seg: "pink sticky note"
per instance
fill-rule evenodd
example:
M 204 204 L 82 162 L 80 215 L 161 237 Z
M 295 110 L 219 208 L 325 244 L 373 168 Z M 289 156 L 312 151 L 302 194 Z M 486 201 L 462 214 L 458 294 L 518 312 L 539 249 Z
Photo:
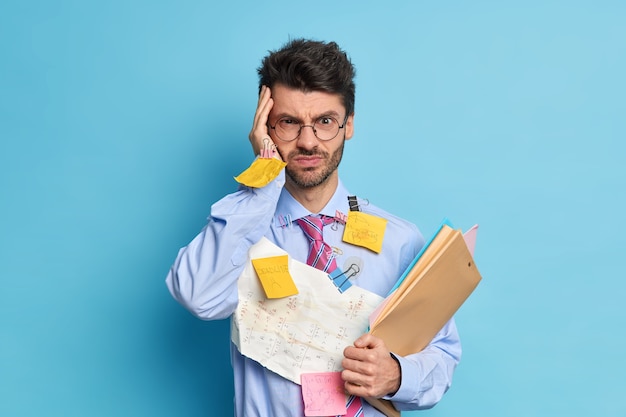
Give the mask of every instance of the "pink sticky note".
M 387 297 L 371 312 L 368 318 L 370 328 L 373 327 L 373 324 L 383 309 L 389 301 L 389 297 Z
M 478 225 L 475 225 L 472 227 L 464 233 L 464 239 L 470 253 L 473 257 L 476 241 L 476 240 Z
M 337 415 L 344 415 L 347 413 L 346 404 L 346 397 L 344 389 L 344 383 L 339 372 L 325 372 L 323 373 L 305 373 L 301 375 L 302 392 L 305 409 L 305 417 L 311 417 Z

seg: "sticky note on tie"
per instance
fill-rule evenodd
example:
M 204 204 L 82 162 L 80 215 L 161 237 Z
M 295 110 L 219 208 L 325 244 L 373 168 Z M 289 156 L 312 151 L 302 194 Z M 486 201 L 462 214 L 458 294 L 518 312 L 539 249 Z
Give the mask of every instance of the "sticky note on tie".
M 302 392 L 304 403 L 304 416 L 327 416 L 344 415 L 347 413 L 346 402 L 346 397 L 344 389 L 344 383 L 339 372 L 326 372 L 322 373 L 305 373 L 301 374 L 301 380 Z
M 236 181 L 248 187 L 259 188 L 263 187 L 277 177 L 282 169 L 286 166 L 286 163 L 275 158 L 256 158 L 249 167 L 238 176 L 234 177 Z
M 267 298 L 282 298 L 298 294 L 298 290 L 289 272 L 288 265 L 288 255 L 282 255 L 280 256 L 252 259 L 252 263 L 263 288 Z
M 381 253 L 383 240 L 386 228 L 387 220 L 382 218 L 358 211 L 349 211 L 348 214 L 343 236 L 343 241 L 348 243 L 367 248 L 377 253 Z

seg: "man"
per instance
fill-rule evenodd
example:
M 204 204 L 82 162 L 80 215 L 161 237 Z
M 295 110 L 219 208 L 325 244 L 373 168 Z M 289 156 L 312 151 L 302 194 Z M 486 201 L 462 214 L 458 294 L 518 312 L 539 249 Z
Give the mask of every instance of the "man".
M 311 245 L 298 220 L 310 215 L 334 218 L 350 210 L 348 192 L 340 180 L 337 169 L 342 157 L 345 142 L 354 135 L 354 68 L 348 57 L 336 44 L 296 39 L 265 57 L 260 68 L 260 96 L 249 138 L 256 156 L 269 146 L 276 150 L 274 157 L 287 163 L 285 169 L 267 185 L 257 188 L 241 186 L 236 193 L 226 196 L 212 206 L 208 224 L 189 245 L 181 249 L 167 278 L 167 285 L 174 298 L 200 318 L 210 320 L 230 317 L 238 306 L 237 282 L 248 259 L 248 249 L 264 237 L 287 252 L 294 259 L 307 263 Z M 460 358 L 461 350 L 455 325 L 452 319 L 441 330 L 425 350 L 402 358 L 390 352 L 384 341 L 366 333 L 345 349 L 341 375 L 350 398 L 373 397 L 391 400 L 398 410 L 430 408 L 438 402 L 450 385 L 453 372 Z M 425 243 L 416 226 L 383 211 L 364 200 L 356 200 L 363 212 L 388 220 L 380 253 L 342 241 L 343 226 L 337 221 L 333 227 L 323 227 L 323 241 L 334 249 L 327 262 L 344 271 L 354 264 L 358 265 L 358 274 L 351 278 L 352 284 L 384 297 Z M 235 384 L 236 416 L 304 416 L 301 387 L 242 355 L 231 341 L 231 355 Z M 360 401 L 364 417 L 384 415 L 364 401 Z

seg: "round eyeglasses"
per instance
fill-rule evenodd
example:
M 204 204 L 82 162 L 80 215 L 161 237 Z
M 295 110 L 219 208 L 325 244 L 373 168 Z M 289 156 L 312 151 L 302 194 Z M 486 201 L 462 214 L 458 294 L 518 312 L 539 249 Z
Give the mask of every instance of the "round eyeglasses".
M 304 127 L 311 127 L 315 136 L 322 141 L 328 141 L 334 139 L 338 134 L 340 129 L 344 127 L 348 117 L 347 115 L 341 126 L 335 117 L 327 116 L 322 116 L 315 121 L 312 125 L 305 125 L 296 119 L 289 117 L 283 117 L 278 120 L 273 127 L 271 124 L 269 127 L 274 130 L 276 136 L 280 141 L 289 142 L 296 140 L 300 136 L 301 132 Z

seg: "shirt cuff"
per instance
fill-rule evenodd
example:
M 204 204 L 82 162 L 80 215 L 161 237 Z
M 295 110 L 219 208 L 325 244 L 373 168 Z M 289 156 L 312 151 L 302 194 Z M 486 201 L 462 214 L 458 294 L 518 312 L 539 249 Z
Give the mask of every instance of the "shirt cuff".
M 283 188 L 285 183 L 285 171 L 283 168 L 278 175 L 271 181 L 266 185 L 260 188 L 248 188 L 258 195 L 266 197 L 277 200 L 279 195 Z
M 244 185 L 240 183 L 238 187 L 238 191 L 246 191 L 251 192 L 257 195 L 268 198 L 277 200 L 279 195 L 283 188 L 285 183 L 285 169 L 283 168 L 275 178 L 266 185 L 262 187 L 257 188 Z
M 382 397 L 383 399 L 401 403 L 405 403 L 413 401 L 415 399 L 416 393 L 415 381 L 419 381 L 419 375 L 418 366 L 412 361 L 406 359 L 398 355 L 391 353 L 391 354 L 398 362 L 400 366 L 401 376 L 401 381 L 399 389 L 397 390 L 395 394 Z

